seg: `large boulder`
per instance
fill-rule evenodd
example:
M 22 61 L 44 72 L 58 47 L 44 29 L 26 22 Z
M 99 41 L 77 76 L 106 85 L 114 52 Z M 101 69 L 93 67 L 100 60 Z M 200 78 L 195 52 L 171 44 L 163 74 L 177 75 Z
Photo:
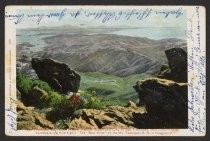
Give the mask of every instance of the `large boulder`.
M 188 114 L 188 108 L 187 83 L 178 83 L 170 80 L 157 78 L 149 78 L 145 80 L 138 81 L 134 87 L 134 89 L 138 92 L 140 101 L 144 104 L 146 105 L 146 109 L 148 113 L 143 115 L 137 114 L 133 115 L 136 123 L 135 125 L 140 128 L 144 127 L 147 128 L 187 128 Z
M 33 58 L 31 62 L 32 63 L 32 67 L 35 71 L 39 78 L 40 79 L 48 83 L 51 87 L 57 91 L 65 94 L 68 92 L 77 92 L 79 88 L 81 79 L 80 75 L 73 70 L 69 68 L 66 64 L 50 59 L 43 59 Z
M 53 129 L 54 127 L 54 126 L 50 121 L 46 120 L 45 115 L 34 111 L 34 107 L 26 107 L 22 102 L 18 101 L 17 104 L 17 129 L 20 130 L 40 130 Z
M 179 82 L 187 82 L 187 55 L 186 51 L 185 51 L 181 48 L 173 48 L 166 50 L 165 53 L 168 60 L 168 65 L 163 65 L 158 76 L 160 78 L 164 78 L 172 80 Z
M 74 118 L 71 122 L 67 123 L 69 129 L 115 129 L 130 128 L 134 128 L 133 115 L 134 113 L 138 114 L 142 114 L 145 113 L 145 108 L 143 107 L 137 107 L 133 102 L 129 102 L 129 103 L 126 107 L 118 106 L 110 106 L 102 110 L 92 109 L 83 109 L 78 112 L 77 110 L 76 113 L 73 118 Z

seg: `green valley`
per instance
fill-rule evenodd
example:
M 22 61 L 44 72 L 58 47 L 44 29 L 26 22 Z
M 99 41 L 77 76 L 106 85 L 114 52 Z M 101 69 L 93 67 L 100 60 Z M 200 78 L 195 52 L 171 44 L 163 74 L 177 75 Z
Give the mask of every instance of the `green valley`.
M 95 91 L 98 96 L 104 99 L 111 99 L 126 100 L 124 101 L 131 100 L 135 102 L 136 102 L 138 96 L 132 86 L 139 80 L 146 78 L 151 76 L 152 75 L 142 74 L 136 74 L 125 77 L 120 77 L 108 74 L 106 74 L 98 72 L 88 72 L 86 73 L 79 73 L 81 76 L 80 90 L 85 91 Z

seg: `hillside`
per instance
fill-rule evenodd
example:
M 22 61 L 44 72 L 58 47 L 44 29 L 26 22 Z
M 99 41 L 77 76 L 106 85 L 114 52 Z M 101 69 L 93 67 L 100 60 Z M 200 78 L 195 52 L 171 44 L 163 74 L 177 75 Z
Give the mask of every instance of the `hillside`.
M 73 71 L 67 64 L 49 58 L 45 59 L 33 58 L 31 62 L 32 66 L 36 73 L 39 79 L 32 79 L 27 75 L 19 73 L 17 75 L 17 96 L 18 100 L 17 105 L 17 126 L 18 130 L 31 130 L 35 129 L 39 130 L 58 129 L 126 129 L 130 128 L 135 129 L 184 129 L 188 128 L 188 100 L 187 67 L 187 54 L 182 48 L 172 48 L 165 51 L 168 60 L 167 65 L 163 65 L 158 75 L 153 77 L 143 74 L 135 74 L 125 77 L 118 77 L 113 75 L 103 74 L 98 72 L 84 73 Z M 126 98 L 129 102 L 125 102 Z
M 180 47 L 186 49 L 186 43 L 184 40 L 176 39 L 152 40 L 147 38 L 133 37 L 110 34 L 83 34 L 81 30 L 79 34 L 71 34 L 61 33 L 54 36 L 45 37 L 43 39 L 47 45 L 44 48 L 28 47 L 26 43 L 17 45 L 18 48 L 17 53 L 17 63 L 27 72 L 31 70 L 30 66 L 29 61 L 32 57 L 51 58 L 63 62 L 67 64 L 73 69 L 80 72 L 98 72 L 120 76 L 124 77 L 133 74 L 140 74 L 144 73 L 149 74 L 156 74 L 159 72 L 161 65 L 166 63 L 166 57 L 163 51 L 172 47 Z
M 115 99 L 122 100 L 126 101 L 131 100 L 135 102 L 137 102 L 138 98 L 138 96 L 134 89 L 132 87 L 138 80 L 143 79 L 149 77 L 149 75 L 137 74 L 132 75 L 125 77 L 120 77 L 112 75 L 105 74 L 97 72 L 90 72 L 88 73 L 80 73 L 81 77 L 81 81 L 80 88 L 81 90 L 96 91 L 97 95 L 102 98 L 105 99 Z

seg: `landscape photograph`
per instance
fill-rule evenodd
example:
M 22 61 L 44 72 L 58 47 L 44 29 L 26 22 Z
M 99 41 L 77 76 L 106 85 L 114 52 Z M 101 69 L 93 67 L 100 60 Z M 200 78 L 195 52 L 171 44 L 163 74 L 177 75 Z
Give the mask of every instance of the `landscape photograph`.
M 93 129 L 183 129 L 188 128 L 188 105 L 187 70 L 187 44 L 185 32 L 183 28 L 175 27 L 147 27 L 140 27 L 124 25 L 91 25 L 77 24 L 79 25 L 65 24 L 57 26 L 49 25 L 34 27 L 16 28 L 16 77 L 17 99 L 17 130 L 51 130 L 55 129 L 64 130 Z

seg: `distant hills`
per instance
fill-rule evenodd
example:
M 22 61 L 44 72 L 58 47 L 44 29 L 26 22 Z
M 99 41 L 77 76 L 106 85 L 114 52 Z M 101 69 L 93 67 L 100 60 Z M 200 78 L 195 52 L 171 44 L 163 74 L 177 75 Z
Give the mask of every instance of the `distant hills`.
M 109 34 L 86 34 L 81 31 L 79 34 L 63 33 L 59 33 L 56 35 L 43 38 L 47 46 L 36 48 L 36 46 L 31 47 L 31 44 L 24 43 L 17 45 L 17 69 L 32 77 L 36 77 L 36 74 L 32 68 L 30 62 L 32 58 L 40 57 L 41 58 L 51 58 L 68 64 L 70 68 L 76 70 L 82 76 L 81 89 L 84 90 L 94 90 L 101 94 L 102 97 L 106 98 L 131 99 L 135 100 L 137 97 L 134 90 L 131 86 L 140 79 L 148 76 L 155 75 L 160 72 L 160 67 L 164 64 L 168 64 L 164 51 L 169 48 L 178 47 L 185 49 L 187 45 L 185 40 L 177 39 L 174 38 L 158 40 L 154 40 L 146 38 L 134 37 Z M 36 36 L 32 37 L 36 39 Z
M 30 29 L 37 30 L 47 30 L 54 29 L 59 30 L 66 29 L 64 30 L 75 29 L 87 29 L 85 30 L 90 29 L 126 29 L 139 28 L 137 27 L 129 26 L 125 25 L 127 26 L 123 25 L 116 25 L 118 26 L 110 25 L 112 26 L 107 25 L 101 26 L 103 25 L 95 26 L 87 26 L 84 24 L 76 25 L 64 24 L 66 25 L 54 26 L 42 26 L 38 27 L 24 28 L 27 30 L 32 30 Z
M 17 56 L 22 63 L 25 57 L 29 61 L 31 57 L 51 58 L 68 64 L 71 68 L 80 72 L 99 72 L 108 74 L 112 74 L 118 76 L 128 76 L 132 74 L 156 74 L 159 72 L 161 65 L 167 63 L 165 54 L 164 50 L 174 47 L 180 47 L 186 49 L 186 41 L 184 40 L 172 38 L 168 39 L 156 40 L 145 38 L 125 36 L 110 34 L 87 34 L 82 32 L 82 30 L 77 34 L 71 34 L 69 31 L 69 34 L 64 34 L 60 33 L 55 36 L 46 37 L 43 39 L 47 44 L 47 46 L 41 49 L 28 51 L 29 48 L 19 48 Z M 24 54 L 24 57 L 21 56 Z
M 143 73 L 154 74 L 158 73 L 160 68 L 162 64 L 166 63 L 166 59 L 165 55 L 164 50 L 173 47 L 179 47 L 186 48 L 186 43 L 184 40 L 176 39 L 153 40 L 146 38 L 132 37 L 109 34 L 105 34 L 85 35 L 77 34 L 75 35 L 59 35 L 51 37 L 48 37 L 44 39 L 48 46 L 44 49 L 44 53 L 40 52 L 41 56 L 47 58 L 51 58 L 67 63 L 72 68 L 78 71 L 83 72 L 99 72 L 117 75 L 118 76 L 127 76 L 133 74 L 139 74 Z

